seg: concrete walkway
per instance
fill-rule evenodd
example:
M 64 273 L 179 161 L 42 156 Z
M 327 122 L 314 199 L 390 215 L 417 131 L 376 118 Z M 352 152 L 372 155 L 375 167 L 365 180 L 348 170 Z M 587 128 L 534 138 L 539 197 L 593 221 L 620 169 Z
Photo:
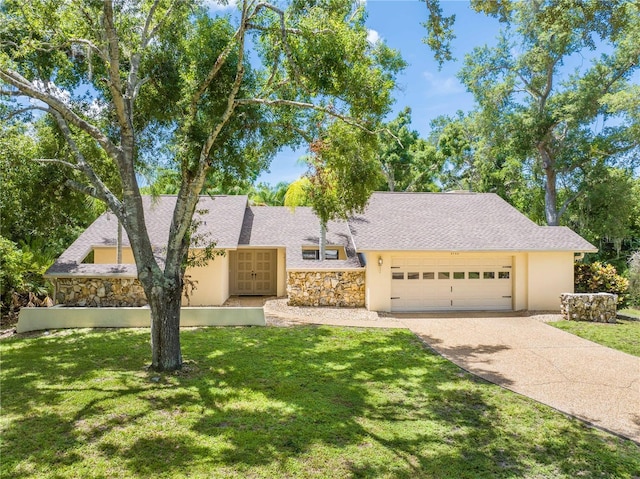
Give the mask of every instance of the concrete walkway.
M 595 426 L 628 438 L 640 443 L 640 358 L 602 346 L 557 329 L 530 317 L 424 317 L 398 316 L 398 320 L 421 338 L 436 351 L 464 369 L 489 381 L 526 396 L 583 420 Z

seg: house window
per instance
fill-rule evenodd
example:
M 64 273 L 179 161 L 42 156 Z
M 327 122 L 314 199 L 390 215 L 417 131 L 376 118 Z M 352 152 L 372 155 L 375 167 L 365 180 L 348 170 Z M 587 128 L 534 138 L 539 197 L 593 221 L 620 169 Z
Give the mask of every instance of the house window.
M 339 255 L 338 254 L 338 250 L 325 250 L 325 259 L 328 260 L 337 260 Z
M 302 249 L 302 258 L 305 260 L 319 260 L 320 254 L 318 249 Z M 339 260 L 339 251 L 336 249 L 326 249 L 325 252 L 325 260 Z
M 392 275 L 392 279 L 395 280 L 403 280 L 404 278 L 404 273 L 402 272 L 393 272 Z
M 438 279 L 449 279 L 450 277 L 450 273 L 448 272 L 439 272 L 438 275 Z
M 468 279 L 480 279 L 480 273 L 478 272 L 469 272 L 468 275 Z
M 435 273 L 433 272 L 423 272 L 423 279 L 427 280 L 431 280 L 435 279 Z
M 499 271 L 498 278 L 501 279 L 509 279 L 510 277 L 510 272 L 506 271 L 501 271 L 500 273 Z
M 483 272 L 483 279 L 495 279 L 495 272 Z
M 319 252 L 318 250 L 306 249 L 307 250 L 302 250 L 302 256 L 304 260 L 318 260 L 319 258 Z
M 421 275 L 417 272 L 408 272 L 407 275 L 407 279 L 410 280 L 418 280 L 420 276 Z
M 465 273 L 463 272 L 454 272 L 453 274 L 453 278 L 456 279 L 465 279 Z

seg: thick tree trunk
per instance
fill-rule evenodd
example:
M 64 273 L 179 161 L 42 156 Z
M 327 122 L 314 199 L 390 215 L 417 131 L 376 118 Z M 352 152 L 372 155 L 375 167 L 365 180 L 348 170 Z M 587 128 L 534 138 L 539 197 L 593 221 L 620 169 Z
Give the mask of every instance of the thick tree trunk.
M 557 204 L 557 175 L 554 162 L 549 153 L 543 145 L 538 145 L 538 151 L 541 156 L 543 169 L 545 173 L 545 215 L 548 226 L 558 226 L 559 222 L 559 218 Z
M 556 173 L 553 168 L 545 169 L 546 178 L 545 185 L 545 214 L 548 226 L 558 226 L 559 222 L 559 219 L 557 207 Z
M 179 370 L 182 365 L 182 359 L 180 341 L 180 324 L 181 290 L 180 284 L 172 283 L 170 286 L 153 285 L 147 296 L 151 312 L 152 369 L 159 371 L 168 371 Z

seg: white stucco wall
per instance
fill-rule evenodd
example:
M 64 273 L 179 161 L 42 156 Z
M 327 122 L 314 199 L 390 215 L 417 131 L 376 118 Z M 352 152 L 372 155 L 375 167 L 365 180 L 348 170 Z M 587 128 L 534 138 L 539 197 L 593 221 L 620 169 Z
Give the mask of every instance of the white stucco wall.
M 365 280 L 365 305 L 367 309 L 374 311 L 382 311 L 387 312 L 391 310 L 391 253 L 379 252 L 365 252 L 366 269 Z M 378 266 L 378 258 L 382 258 L 383 266 Z
M 560 293 L 572 293 L 574 289 L 574 252 L 536 252 L 528 254 L 528 286 L 529 296 L 527 309 L 533 311 L 541 311 L 545 310 L 554 311 L 560 311 Z
M 277 260 L 276 264 L 277 272 L 277 296 L 281 297 L 286 295 L 287 280 L 286 261 L 286 248 L 277 248 Z
M 190 280 L 197 281 L 196 288 L 190 295 L 190 306 L 218 306 L 223 304 L 229 297 L 229 252 L 223 256 L 216 256 L 205 266 L 190 268 L 187 269 L 185 275 L 188 275 Z M 187 305 L 186 298 L 183 298 L 183 306 Z

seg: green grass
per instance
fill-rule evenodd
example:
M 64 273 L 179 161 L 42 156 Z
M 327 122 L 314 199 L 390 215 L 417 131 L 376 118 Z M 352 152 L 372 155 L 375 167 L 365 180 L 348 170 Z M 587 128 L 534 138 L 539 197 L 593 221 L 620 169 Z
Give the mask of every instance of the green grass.
M 553 326 L 581 337 L 605 346 L 625 352 L 636 356 L 640 356 L 640 321 L 626 320 L 617 319 L 617 323 L 612 324 L 582 321 L 561 321 L 548 323 Z
M 619 311 L 619 313 L 627 316 L 631 316 L 636 318 L 640 320 L 640 309 L 629 308 L 628 309 L 624 309 Z
M 0 476 L 15 478 L 182 478 L 363 478 L 630 478 L 640 476 L 640 446 L 586 426 L 547 407 L 475 378 L 425 348 L 407 330 L 377 330 L 316 327 L 290 328 L 236 328 L 189 330 L 181 333 L 186 368 L 178 374 L 157 374 L 144 369 L 149 359 L 148 330 L 118 330 L 61 332 L 33 338 L 11 339 L 0 342 L 2 399 Z

